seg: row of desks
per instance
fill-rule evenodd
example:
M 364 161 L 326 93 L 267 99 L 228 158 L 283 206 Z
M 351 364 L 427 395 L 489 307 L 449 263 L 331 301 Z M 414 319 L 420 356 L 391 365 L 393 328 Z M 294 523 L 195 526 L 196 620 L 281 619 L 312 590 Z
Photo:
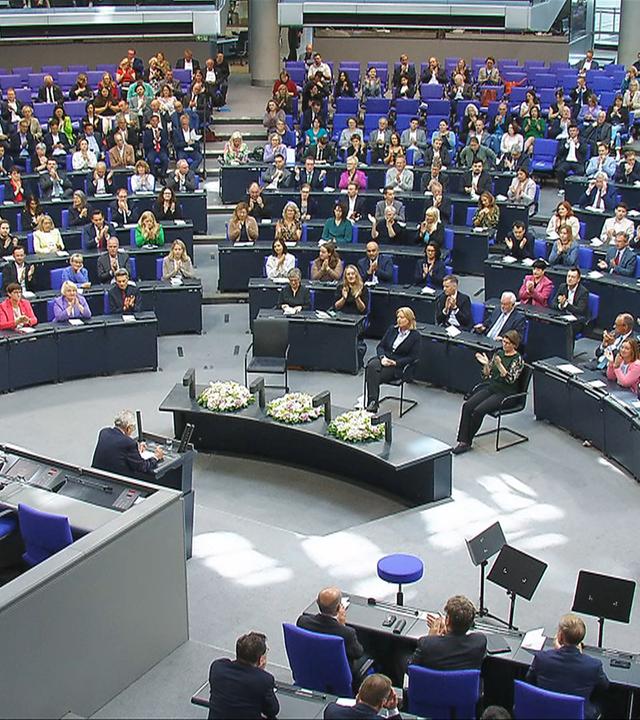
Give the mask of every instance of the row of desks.
M 192 223 L 194 231 L 198 234 L 207 234 L 207 221 L 206 190 L 197 190 L 191 193 L 177 193 L 177 200 L 182 209 L 182 215 Z M 44 201 L 40 203 L 43 213 L 50 215 L 58 228 L 62 227 L 62 210 L 68 210 L 72 205 L 72 199 L 67 199 Z M 4 202 L 0 207 L 0 216 L 4 219 L 8 220 L 13 230 L 17 228 L 18 216 L 24 209 L 24 203 Z M 129 195 L 129 202 L 142 212 L 146 210 L 152 210 L 159 192 L 157 193 L 141 193 Z M 88 197 L 88 204 L 93 208 L 101 209 L 107 218 L 107 208 L 116 200 L 115 195 L 99 195 Z M 74 188 L 84 191 L 84 187 Z M 22 227 L 25 231 L 29 228 Z
M 202 285 L 200 279 L 184 280 L 181 285 L 173 285 L 169 282 L 155 281 L 144 281 L 136 284 L 142 294 L 143 311 L 153 311 L 157 319 L 158 335 L 193 333 L 202 333 Z M 94 317 L 103 315 L 108 312 L 107 292 L 110 286 L 98 285 L 82 291 Z M 35 298 L 29 299 L 40 324 L 48 322 L 47 304 L 59 294 L 52 291 L 46 291 L 37 294 Z
M 158 362 L 157 340 L 158 324 L 155 315 L 149 311 L 135 315 L 135 321 L 124 321 L 122 316 L 109 316 L 93 318 L 80 326 L 49 324 L 38 325 L 29 333 L 10 331 L 0 331 L 0 392 L 46 383 L 58 382 L 83 377 L 90 377 L 142 370 L 157 370 Z
M 415 286 L 377 285 L 370 288 L 371 301 L 366 332 L 368 337 L 381 338 L 389 327 L 395 323 L 397 308 L 409 307 L 414 311 L 418 323 L 434 326 L 429 335 L 446 343 L 470 345 L 475 350 L 496 349 L 499 345 L 485 337 L 471 332 L 463 332 L 455 338 L 450 338 L 443 328 L 435 326 L 435 294 L 423 294 L 420 288 Z M 528 323 L 526 356 L 529 361 L 556 355 L 570 359 L 573 354 L 573 333 L 572 324 L 563 313 L 547 308 L 535 308 L 529 306 L 522 308 Z M 271 316 L 282 317 L 282 312 L 276 309 L 281 284 L 261 278 L 252 278 L 249 284 L 250 321 L 269 312 Z M 313 311 L 331 310 L 335 301 L 337 284 L 313 281 L 305 283 L 313 293 Z M 319 348 L 323 348 L 323 353 L 329 352 L 326 343 L 303 350 L 308 356 L 316 356 Z M 322 325 L 324 321 L 311 311 L 296 318 L 312 319 Z M 489 299 L 486 309 L 491 310 L 499 304 L 499 299 Z M 336 359 L 338 366 L 333 368 L 326 362 L 325 369 L 344 367 L 344 360 Z M 449 388 L 449 382 L 435 382 Z M 338 352 L 334 347 L 331 352 Z M 348 366 L 352 367 L 350 360 Z
M 597 294 L 600 299 L 599 312 L 596 322 L 597 327 L 608 327 L 612 326 L 616 316 L 621 313 L 629 313 L 640 317 L 640 283 L 639 279 L 605 274 L 597 278 L 584 274 L 582 281 L 589 292 Z M 484 263 L 485 297 L 499 297 L 502 292 L 508 290 L 517 294 L 525 276 L 531 274 L 531 268 L 521 263 L 507 263 L 499 256 L 490 256 Z M 557 288 L 560 283 L 565 281 L 567 268 L 557 267 L 549 267 L 546 272 Z
M 566 430 L 579 439 L 586 440 L 633 475 L 636 479 L 640 481 L 640 402 L 630 390 L 622 388 L 605 377 L 602 372 L 575 368 L 580 372 L 569 372 L 564 359 L 553 357 L 534 363 L 534 409 L 537 420 L 545 420 Z

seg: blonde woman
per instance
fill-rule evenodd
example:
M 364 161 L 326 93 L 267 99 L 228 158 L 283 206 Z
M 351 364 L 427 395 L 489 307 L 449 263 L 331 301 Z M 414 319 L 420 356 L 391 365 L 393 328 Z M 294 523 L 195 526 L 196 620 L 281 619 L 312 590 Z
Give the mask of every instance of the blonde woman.
M 294 202 L 288 201 L 283 209 L 282 218 L 277 221 L 275 231 L 275 239 L 285 243 L 292 244 L 300 241 L 302 233 L 301 214 L 297 205 Z
M 367 312 L 368 302 L 368 289 L 365 285 L 359 272 L 355 265 L 348 265 L 345 269 L 342 285 L 338 287 L 336 295 L 336 300 L 334 304 L 335 309 L 350 314 L 363 315 Z
M 160 246 L 164 245 L 165 240 L 164 235 L 164 231 L 157 221 L 155 215 L 150 211 L 145 211 L 142 214 L 135 229 L 135 242 L 137 247 L 142 247 L 147 245 Z
M 59 230 L 54 225 L 53 219 L 48 215 L 42 215 L 38 223 L 37 230 L 34 231 L 33 238 L 34 250 L 36 254 L 51 254 L 60 251 L 64 251 L 65 247 Z
M 431 242 L 436 244 L 441 248 L 444 242 L 444 228 L 440 218 L 440 213 L 437 207 L 431 206 L 426 209 L 424 219 L 419 228 L 419 235 L 420 241 L 426 245 Z
M 625 92 L 623 98 L 623 107 L 627 108 L 630 111 L 636 111 L 640 110 L 640 83 L 636 80 L 632 80 L 629 84 L 628 88 Z
M 497 204 L 494 197 L 491 193 L 485 191 L 480 195 L 479 202 L 479 206 L 473 218 L 473 223 L 474 227 L 489 229 L 495 229 L 499 223 L 500 209 Z
M 228 236 L 231 241 L 235 243 L 242 242 L 254 242 L 258 239 L 259 231 L 257 223 L 254 217 L 248 215 L 248 205 L 244 202 L 240 202 L 236 207 L 229 222 L 228 229 Z
M 163 259 L 162 270 L 162 280 L 169 280 L 176 278 L 186 279 L 195 277 L 192 262 L 189 256 L 184 241 L 177 239 L 173 242 L 169 254 Z
M 244 143 L 241 133 L 237 131 L 234 131 L 225 145 L 223 155 L 223 163 L 227 165 L 234 165 L 247 164 L 249 151 L 246 141 Z

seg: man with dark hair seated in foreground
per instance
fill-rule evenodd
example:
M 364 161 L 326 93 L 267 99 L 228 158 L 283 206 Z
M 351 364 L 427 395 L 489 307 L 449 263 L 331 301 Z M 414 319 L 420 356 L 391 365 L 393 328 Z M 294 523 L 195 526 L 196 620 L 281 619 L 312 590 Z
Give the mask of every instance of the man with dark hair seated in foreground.
M 383 717 L 380 713 L 383 708 L 387 710 L 387 717 L 400 720 L 400 715 L 398 709 L 398 700 L 390 679 L 384 675 L 376 673 L 368 676 L 364 679 L 356 697 L 355 705 L 350 707 L 340 705 L 335 702 L 329 703 L 325 709 L 323 716 L 325 720 L 348 720 L 360 718 L 379 718 Z
M 265 670 L 267 658 L 266 636 L 262 633 L 250 632 L 238 638 L 236 645 L 236 659 L 221 658 L 216 660 L 211 664 L 209 673 L 210 699 L 209 719 L 260 718 L 275 718 L 279 711 L 279 703 L 275 694 L 275 681 L 273 676 Z
M 418 646 L 409 663 L 435 670 L 451 670 L 480 669 L 486 653 L 486 635 L 479 633 L 468 633 L 475 619 L 475 607 L 469 599 L 461 595 L 457 595 L 448 599 L 444 609 L 445 615 L 427 615 L 429 634 L 418 639 Z

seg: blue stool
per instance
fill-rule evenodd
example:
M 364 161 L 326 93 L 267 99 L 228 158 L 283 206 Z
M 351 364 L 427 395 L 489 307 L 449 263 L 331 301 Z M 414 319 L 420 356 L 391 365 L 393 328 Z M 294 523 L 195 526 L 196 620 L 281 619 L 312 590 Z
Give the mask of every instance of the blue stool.
M 379 560 L 377 566 L 377 572 L 379 577 L 386 582 L 397 584 L 398 588 L 396 604 L 402 607 L 403 599 L 402 584 L 407 584 L 416 582 L 422 578 L 424 570 L 424 566 L 422 560 L 416 556 L 404 554 L 394 554 L 383 557 Z

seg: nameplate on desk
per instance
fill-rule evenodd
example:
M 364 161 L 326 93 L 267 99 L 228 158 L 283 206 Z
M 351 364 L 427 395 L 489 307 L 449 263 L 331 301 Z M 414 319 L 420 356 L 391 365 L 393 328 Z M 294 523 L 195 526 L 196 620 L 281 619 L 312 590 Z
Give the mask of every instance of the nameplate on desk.
M 599 238 L 595 237 L 590 240 L 590 244 L 595 247 L 598 247 L 603 245 L 603 243 Z
M 264 225 L 271 225 L 271 220 L 268 218 L 264 218 L 262 219 L 261 220 L 261 224 Z M 290 242 L 289 244 L 288 242 L 288 247 L 291 246 Z
M 133 315 L 122 315 L 122 318 L 123 322 L 127 323 L 131 323 L 136 322 L 136 317 Z
M 565 364 L 557 365 L 557 369 L 564 373 L 572 375 L 578 375 L 583 373 L 583 370 L 569 363 Z
M 252 242 L 236 242 L 235 244 L 234 242 L 234 247 L 252 247 L 254 243 Z
M 563 315 L 557 316 L 561 319 L 573 322 L 577 320 L 577 317 L 574 315 L 569 313 Z
M 318 310 L 319 311 L 315 311 L 316 316 L 318 319 L 325 320 L 331 319 L 331 317 L 327 312 Z
M 603 273 L 596 271 L 590 271 L 587 276 L 588 278 L 593 279 L 598 279 L 603 277 Z
M 628 211 L 627 215 L 630 217 L 639 217 L 640 215 L 640 211 L 633 209 L 632 209 Z M 636 186 L 640 187 L 640 183 L 635 183 L 635 187 Z
M 607 387 L 607 385 L 604 381 L 596 379 L 588 382 L 585 384 L 591 387 L 598 389 Z
M 534 261 L 530 258 L 526 258 L 522 260 L 522 264 L 526 266 L 526 267 L 530 267 L 532 266 Z
M 181 278 L 177 277 L 173 277 L 171 278 L 170 279 L 170 284 L 175 287 L 183 286 L 183 282 Z
M 35 298 L 36 296 L 36 294 L 34 292 L 30 291 L 23 291 L 22 296 L 24 297 L 22 298 L 28 299 Z

